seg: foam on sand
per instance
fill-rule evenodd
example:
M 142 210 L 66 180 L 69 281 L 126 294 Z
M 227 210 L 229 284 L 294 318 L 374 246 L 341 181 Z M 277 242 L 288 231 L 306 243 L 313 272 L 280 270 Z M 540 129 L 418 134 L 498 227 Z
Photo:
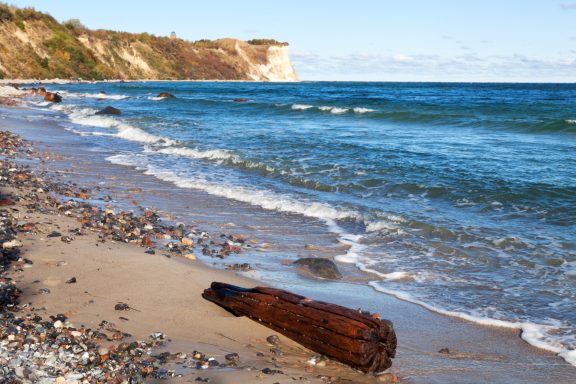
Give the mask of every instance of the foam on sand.
M 417 299 L 407 293 L 389 289 L 383 287 L 382 283 L 377 281 L 373 281 L 368 284 L 375 290 L 421 306 L 431 311 L 444 315 L 458 318 L 486 326 L 490 326 L 522 330 L 521 338 L 530 344 L 538 348 L 546 350 L 557 354 L 572 365 L 576 366 L 576 350 L 567 348 L 551 337 L 561 324 L 538 324 L 530 322 L 514 322 L 474 315 L 466 313 L 446 310 Z

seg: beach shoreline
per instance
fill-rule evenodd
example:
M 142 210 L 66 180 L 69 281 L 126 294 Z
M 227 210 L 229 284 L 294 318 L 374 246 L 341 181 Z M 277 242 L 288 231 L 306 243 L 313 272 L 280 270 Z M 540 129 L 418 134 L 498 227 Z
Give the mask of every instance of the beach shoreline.
M 573 368 L 558 357 L 527 345 L 518 336 L 517 331 L 478 326 L 456 319 L 434 314 L 418 306 L 389 297 L 384 299 L 379 295 L 383 307 L 391 311 L 400 339 L 399 356 L 394 362 L 392 372 L 400 377 L 403 382 L 501 382 L 537 382 L 547 378 L 554 382 L 569 382 Z M 376 294 L 367 287 L 357 287 L 352 292 L 350 287 L 342 287 L 342 293 L 318 291 L 317 282 L 306 286 L 295 287 L 311 297 L 328 301 L 333 301 L 353 307 L 374 300 Z M 178 261 L 155 257 L 153 261 L 163 260 L 164 280 L 181 273 L 208 277 L 203 283 L 211 279 L 221 278 L 245 284 L 257 284 L 249 280 L 239 279 L 231 274 L 201 267 L 193 272 L 195 265 L 180 265 Z M 173 333 L 178 342 L 194 340 L 199 335 L 184 332 L 187 324 L 179 324 L 165 333 Z M 270 332 L 255 324 L 247 326 L 251 338 L 245 342 L 252 345 Z M 520 367 L 539 366 L 544 362 L 557 368 L 542 369 L 538 377 L 520 371 Z M 23 123 L 16 131 L 25 137 L 32 138 L 34 128 L 32 123 Z M 25 277 L 30 270 L 49 273 L 36 266 L 25 271 L 22 277 L 24 284 L 28 285 L 40 278 Z M 139 331 L 136 326 L 128 332 L 145 337 L 152 326 L 149 322 Z M 201 301 L 199 295 L 194 305 L 205 305 L 207 316 L 212 319 L 218 315 L 212 310 L 207 309 L 212 306 Z M 160 264 L 154 264 L 148 269 L 144 268 L 142 279 L 154 272 L 154 279 L 158 279 L 156 272 Z M 305 366 L 305 358 L 301 355 L 287 365 L 293 364 L 297 371 Z M 157 306 L 167 305 L 164 311 L 175 312 L 178 306 L 159 299 Z M 127 267 L 139 262 L 138 257 L 147 257 L 137 248 Z M 30 252 L 47 252 L 42 242 L 32 244 Z M 85 315 L 74 315 L 83 321 L 95 321 L 93 312 L 86 312 Z M 345 374 L 352 374 L 356 383 L 362 380 L 382 380 L 355 374 L 351 371 Z M 181 281 L 171 287 L 176 297 L 184 294 L 180 289 Z M 65 311 L 71 308 L 46 302 L 46 307 Z M 70 293 L 64 290 L 56 302 L 60 303 L 71 297 Z M 69 300 L 71 306 L 86 308 L 84 302 Z M 218 332 L 231 328 L 229 320 L 226 324 L 218 324 Z M 88 290 L 107 289 L 111 287 L 99 287 L 93 280 Z M 14 125 L 4 120 L 2 129 L 14 129 Z M 128 248 L 121 250 L 114 248 L 114 253 L 129 253 Z M 111 300 L 107 302 L 110 316 L 114 316 L 115 312 L 110 310 Z M 340 287 L 340 283 L 325 283 L 334 288 Z M 221 344 L 222 340 L 210 339 L 210 343 Z M 43 301 L 57 296 L 47 295 L 41 297 Z M 140 300 L 133 308 L 145 307 Z M 163 318 L 154 324 L 165 324 L 167 320 Z M 107 292 L 107 296 L 113 296 L 119 292 Z M 335 366 L 328 365 L 328 372 L 334 370 Z M 196 291 L 204 287 L 199 281 Z M 297 352 L 298 347 L 286 341 Z M 449 353 L 437 352 L 449 348 Z M 307 379 L 318 379 L 317 374 Z M 90 244 L 81 244 L 89 250 Z M 89 270 L 84 272 L 85 276 L 91 275 Z M 382 316 L 390 318 L 385 310 Z M 113 255 L 106 261 L 112 263 Z M 106 310 L 100 308 L 97 313 Z M 62 281 L 65 276 L 58 276 Z M 122 276 L 115 275 L 116 280 Z M 74 251 L 69 257 L 78 252 Z M 199 334 L 206 335 L 206 331 Z

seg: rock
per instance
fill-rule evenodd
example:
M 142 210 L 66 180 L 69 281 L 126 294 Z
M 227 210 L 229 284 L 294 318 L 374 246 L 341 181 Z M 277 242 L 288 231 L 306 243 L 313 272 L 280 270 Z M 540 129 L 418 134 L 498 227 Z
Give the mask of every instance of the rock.
M 164 92 L 157 94 L 157 97 L 164 98 L 175 98 L 175 96 L 173 94 L 165 92 Z
M 46 236 L 49 238 L 56 237 L 60 237 L 62 236 L 60 232 L 54 231 L 53 231 Z
M 337 267 L 335 263 L 331 260 L 323 258 L 302 258 L 295 261 L 294 264 L 306 267 L 309 272 L 315 276 L 320 278 L 334 280 L 341 279 L 342 276 Z
M 187 253 L 189 254 L 185 254 L 184 257 L 192 261 L 195 261 L 197 259 L 195 255 L 192 253 Z
M 276 347 L 278 347 L 280 344 L 280 338 L 276 335 L 271 335 L 267 337 L 266 340 L 268 343 Z
M 249 100 L 250 99 L 242 98 L 236 98 L 232 100 L 235 102 L 248 102 Z
M 438 353 L 443 354 L 450 354 L 450 352 L 449 348 L 443 348 L 439 350 Z
M 189 238 L 185 237 L 183 239 L 182 237 L 181 243 L 186 246 L 193 246 L 193 240 Z
M 225 360 L 232 364 L 238 364 L 240 361 L 239 355 L 236 353 L 232 353 L 225 355 Z
M 46 93 L 44 96 L 44 101 L 54 102 L 57 103 L 62 102 L 62 97 L 58 94 L 50 92 L 46 92 Z
M 130 310 L 130 306 L 127 304 L 123 303 L 119 303 L 115 305 L 115 310 L 120 311 L 126 311 Z
M 121 113 L 122 112 L 118 109 L 110 106 L 108 106 L 97 112 L 96 111 L 95 115 L 120 115 Z
M 53 323 L 54 328 L 59 329 L 63 328 L 64 327 L 64 323 L 62 321 L 58 320 Z
M 2 244 L 2 248 L 6 249 L 10 249 L 19 248 L 23 246 L 23 243 L 15 239 L 10 241 L 5 242 Z
M 71 278 L 64 283 L 68 284 L 73 284 L 77 282 L 77 279 L 74 277 Z

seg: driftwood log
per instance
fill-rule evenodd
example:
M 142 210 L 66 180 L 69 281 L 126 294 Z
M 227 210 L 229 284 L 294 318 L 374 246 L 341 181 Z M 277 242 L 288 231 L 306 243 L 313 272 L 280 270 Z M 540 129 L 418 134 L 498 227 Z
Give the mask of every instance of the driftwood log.
M 276 331 L 314 351 L 367 373 L 376 373 L 384 371 L 392 365 L 391 359 L 395 356 L 397 339 L 391 322 L 334 304 L 309 299 L 283 290 L 261 287 L 249 289 L 214 281 L 210 288 L 205 290 L 202 295 L 206 299 L 215 303 L 237 316 L 246 316 Z

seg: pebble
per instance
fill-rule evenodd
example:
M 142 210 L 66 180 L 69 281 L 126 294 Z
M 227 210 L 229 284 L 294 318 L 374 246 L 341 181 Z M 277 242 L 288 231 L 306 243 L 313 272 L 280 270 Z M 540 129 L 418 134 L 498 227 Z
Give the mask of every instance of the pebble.
M 142 382 L 147 378 L 165 379 L 177 374 L 160 366 L 177 356 L 190 366 L 195 366 L 199 369 L 213 369 L 221 366 L 218 360 L 198 351 L 186 354 L 153 353 L 152 349 L 164 344 L 166 336 L 161 332 L 155 332 L 147 342 L 139 341 L 121 342 L 128 336 L 107 322 L 96 329 L 74 327 L 64 315 L 57 315 L 45 320 L 30 307 L 17 305 L 20 292 L 12 280 L 1 273 L 8 268 L 31 264 L 19 255 L 24 244 L 15 237 L 18 232 L 44 233 L 41 227 L 29 222 L 19 225 L 13 214 L 2 208 L 0 217 L 0 382 L 38 382 L 42 383 L 103 382 L 128 383 Z M 45 237 L 58 238 L 67 244 L 88 231 L 97 232 L 100 243 L 110 240 L 141 245 L 150 253 L 157 251 L 195 260 L 194 245 L 206 256 L 222 258 L 243 250 L 244 240 L 239 236 L 225 235 L 222 242 L 212 241 L 209 234 L 180 222 L 173 226 L 164 222 L 154 210 L 142 210 L 140 215 L 130 212 L 117 211 L 110 206 L 99 208 L 77 199 L 99 200 L 97 192 L 79 189 L 74 185 L 62 180 L 46 180 L 30 171 L 29 167 L 12 161 L 16 156 L 40 158 L 28 144 L 12 133 L 0 131 L 0 185 L 29 191 L 27 195 L 6 197 L 0 194 L 0 205 L 9 206 L 25 200 L 27 210 L 73 217 L 82 225 L 65 235 L 57 230 L 51 230 Z M 237 353 L 227 355 L 226 362 L 233 365 L 241 360 Z M 114 310 L 125 311 L 132 309 L 127 303 L 117 303 Z M 39 288 L 38 294 L 50 294 L 50 288 Z M 249 264 L 239 264 L 239 269 L 250 270 Z M 77 282 L 76 277 L 71 277 L 65 283 L 72 284 Z M 112 202 L 112 197 L 104 196 L 100 200 Z M 66 261 L 60 261 L 57 266 L 66 266 Z
M 280 346 L 280 338 L 276 335 L 271 335 L 267 337 L 266 340 L 268 343 L 276 347 Z

